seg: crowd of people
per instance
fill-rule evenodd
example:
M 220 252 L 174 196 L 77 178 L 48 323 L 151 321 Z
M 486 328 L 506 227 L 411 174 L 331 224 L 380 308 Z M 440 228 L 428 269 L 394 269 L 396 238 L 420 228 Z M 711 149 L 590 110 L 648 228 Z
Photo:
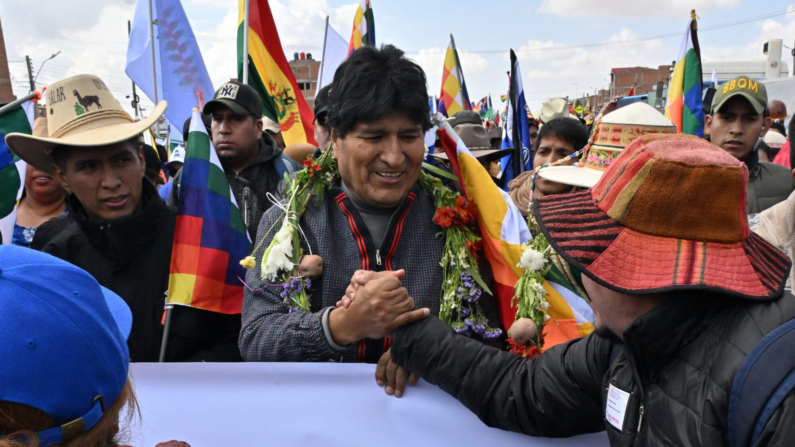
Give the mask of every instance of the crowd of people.
M 375 382 L 389 395 L 401 397 L 420 377 L 450 393 L 488 425 L 535 436 L 564 437 L 606 430 L 611 445 L 728 445 L 732 429 L 730 411 L 734 380 L 752 349 L 770 333 L 795 318 L 795 298 L 790 293 L 795 240 L 795 184 L 791 165 L 768 162 L 793 149 L 785 104 L 768 98 L 763 84 L 741 76 L 719 86 L 704 123 L 705 139 L 683 135 L 657 110 L 642 102 L 621 108 L 611 101 L 590 124 L 569 114 L 564 100 L 550 100 L 530 126 L 533 166 L 553 166 L 523 173 L 503 186 L 498 161 L 514 151 L 498 147 L 502 134 L 475 112 L 462 111 L 448 119 L 455 133 L 524 215 L 536 223 L 592 307 L 594 333 L 549 348 L 531 360 L 508 351 L 496 299 L 487 293 L 474 298 L 492 330 L 463 335 L 440 319 L 445 246 L 436 217 L 437 205 L 420 183 L 426 153 L 425 134 L 432 126 L 424 71 L 392 45 L 357 49 L 337 70 L 332 83 L 317 93 L 314 106 L 316 147 L 303 144 L 285 146 L 278 128 L 264 119 L 262 99 L 249 85 L 229 81 L 203 106 L 202 119 L 256 251 L 256 266 L 262 265 L 282 215 L 285 186 L 308 161 L 332 151 L 339 173 L 298 219 L 303 247 L 313 251 L 300 262 L 312 292 L 309 311 L 285 303 L 286 284 L 277 284 L 257 269 L 248 271 L 242 314 L 230 315 L 184 306 L 173 307 L 166 362 L 361 362 L 377 364 Z M 142 142 L 141 134 L 163 114 L 166 104 L 160 103 L 146 120 L 134 122 L 97 75 L 78 75 L 52 84 L 49 91 L 76 91 L 99 98 L 104 108 L 81 114 L 66 101 L 47 102 L 47 118 L 37 120 L 32 135 L 10 134 L 5 142 L 28 166 L 12 246 L 0 246 L 0 359 L 0 445 L 116 446 L 125 443 L 120 413 L 134 415 L 137 404 L 128 377 L 129 362 L 157 362 L 164 331 L 164 311 L 180 197 L 180 169 L 191 149 L 188 121 L 184 125 L 185 147 L 167 155 Z M 795 440 L 795 394 L 786 390 L 754 437 L 755 446 L 784 446 Z M 439 149 L 432 165 L 453 172 L 452 161 Z M 476 268 L 487 285 L 494 279 L 482 255 Z M 444 184 L 461 191 L 461 185 L 444 176 Z

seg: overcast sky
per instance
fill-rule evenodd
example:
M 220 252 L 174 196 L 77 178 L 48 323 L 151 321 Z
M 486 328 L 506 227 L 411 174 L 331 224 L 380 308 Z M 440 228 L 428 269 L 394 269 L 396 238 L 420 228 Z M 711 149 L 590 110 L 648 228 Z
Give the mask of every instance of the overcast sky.
M 402 49 L 427 71 L 430 95 L 439 95 L 443 57 L 451 32 L 455 37 L 471 99 L 475 101 L 490 93 L 495 102 L 507 91 L 508 50 L 513 47 L 520 60 L 527 100 L 535 113 L 545 98 L 578 95 L 608 86 L 610 68 L 634 66 L 658 67 L 675 59 L 692 7 L 698 12 L 703 60 L 763 59 L 762 44 L 770 38 L 783 38 L 787 54 L 795 41 L 795 8 L 788 1 L 698 0 L 641 1 L 637 0 L 493 0 L 489 2 L 469 0 L 373 0 L 378 43 L 391 43 Z M 43 60 L 59 50 L 61 54 L 45 64 L 37 80 L 39 88 L 76 73 L 93 73 L 101 77 L 128 108 L 131 84 L 124 72 L 127 42 L 127 21 L 132 19 L 136 0 L 3 0 L 0 4 L 0 15 L 16 95 L 28 92 L 24 55 L 33 58 L 34 74 Z M 275 21 L 288 59 L 296 51 L 311 52 L 318 59 L 322 50 L 324 21 L 328 14 L 332 26 L 347 39 L 350 34 L 356 3 L 337 0 L 271 0 Z M 216 87 L 236 74 L 237 0 L 182 0 L 183 6 L 198 38 L 209 73 Z M 792 58 L 787 55 L 785 59 L 792 69 Z M 151 104 L 144 96 L 142 103 Z

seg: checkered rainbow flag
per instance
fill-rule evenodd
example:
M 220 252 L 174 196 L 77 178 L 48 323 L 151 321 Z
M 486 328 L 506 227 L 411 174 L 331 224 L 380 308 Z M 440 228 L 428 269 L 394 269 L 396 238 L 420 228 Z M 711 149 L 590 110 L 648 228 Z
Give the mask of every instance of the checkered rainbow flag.
M 442 82 L 441 96 L 443 107 L 440 106 L 439 111 L 446 117 L 451 117 L 459 111 L 472 109 L 460 62 L 452 34 L 450 36 L 450 42 L 445 55 Z
M 244 288 L 239 278 L 245 277 L 245 269 L 238 263 L 251 251 L 247 231 L 219 160 L 201 119 L 198 109 L 194 109 L 191 120 L 189 138 L 179 188 L 179 205 L 171 260 L 167 304 L 183 305 L 226 314 L 241 314 Z

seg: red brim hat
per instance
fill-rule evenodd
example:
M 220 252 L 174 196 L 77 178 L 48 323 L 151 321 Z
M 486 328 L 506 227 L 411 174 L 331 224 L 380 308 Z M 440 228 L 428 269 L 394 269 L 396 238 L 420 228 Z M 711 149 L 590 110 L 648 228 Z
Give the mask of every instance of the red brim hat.
M 636 295 L 681 290 L 703 289 L 743 298 L 762 299 L 777 297 L 782 293 L 790 268 L 790 259 L 749 229 L 745 212 L 746 168 L 723 150 L 695 137 L 650 135 L 636 140 L 617 158 L 592 190 L 544 197 L 534 202 L 533 212 L 540 227 L 554 249 L 568 262 L 599 284 L 618 292 Z

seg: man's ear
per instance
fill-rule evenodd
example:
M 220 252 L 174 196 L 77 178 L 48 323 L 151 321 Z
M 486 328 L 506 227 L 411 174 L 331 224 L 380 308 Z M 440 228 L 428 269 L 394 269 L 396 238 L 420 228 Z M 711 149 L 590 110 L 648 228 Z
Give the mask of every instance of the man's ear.
M 64 171 L 57 165 L 53 163 L 51 166 L 53 173 L 54 178 L 57 180 L 66 191 L 68 193 L 72 193 L 72 192 L 67 179 Z
M 712 119 L 712 115 L 705 115 L 704 128 L 704 135 L 709 137 L 710 133 Z
M 763 138 L 770 129 L 772 125 L 772 118 L 768 117 L 764 119 L 762 131 L 759 138 Z
M 138 151 L 138 156 L 140 167 L 142 177 L 143 176 L 145 175 L 145 170 L 146 166 L 144 154 L 142 146 L 139 146 Z
M 335 158 L 338 158 L 337 150 L 338 146 L 338 141 L 340 138 L 339 136 L 334 129 L 331 129 L 330 136 L 332 144 L 332 150 L 334 154 Z
M 259 119 L 255 120 L 255 125 L 258 137 L 262 132 L 264 127 L 263 119 Z

